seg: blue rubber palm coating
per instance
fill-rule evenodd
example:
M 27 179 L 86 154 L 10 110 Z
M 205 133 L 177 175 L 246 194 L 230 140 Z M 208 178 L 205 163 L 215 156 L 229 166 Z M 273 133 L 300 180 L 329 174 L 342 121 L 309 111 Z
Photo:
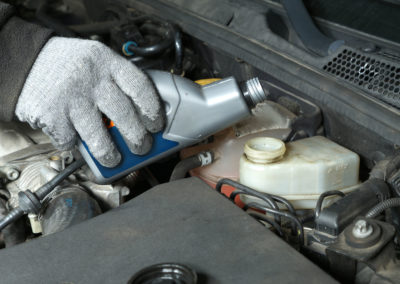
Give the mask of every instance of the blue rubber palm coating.
M 115 126 L 108 129 L 111 135 L 113 140 L 117 147 L 122 157 L 121 161 L 119 165 L 113 168 L 104 167 L 93 157 L 84 141 L 82 142 L 87 151 L 90 155 L 96 165 L 96 166 L 104 178 L 110 178 L 147 160 L 179 145 L 180 143 L 162 138 L 163 132 L 159 132 L 153 135 L 153 143 L 152 148 L 148 154 L 144 155 L 138 155 L 134 154 L 130 151 L 118 129 Z

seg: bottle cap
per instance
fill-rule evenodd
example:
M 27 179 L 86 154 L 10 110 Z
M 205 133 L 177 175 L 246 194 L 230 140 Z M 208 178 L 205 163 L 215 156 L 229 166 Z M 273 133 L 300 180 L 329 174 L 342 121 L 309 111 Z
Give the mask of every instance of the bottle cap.
M 278 139 L 269 137 L 257 137 L 259 138 L 254 138 L 248 141 L 245 145 L 244 150 L 244 154 L 246 155 L 247 159 L 253 162 L 262 164 L 275 162 L 281 159 L 285 153 L 286 149 L 284 142 Z

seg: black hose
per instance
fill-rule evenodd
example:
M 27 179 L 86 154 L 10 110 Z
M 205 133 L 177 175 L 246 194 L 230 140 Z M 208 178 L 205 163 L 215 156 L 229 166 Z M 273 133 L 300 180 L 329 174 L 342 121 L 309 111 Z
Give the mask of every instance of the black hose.
M 299 241 L 301 245 L 304 245 L 304 231 L 301 223 L 299 219 L 295 216 L 290 213 L 282 211 L 275 210 L 260 204 L 256 203 L 249 203 L 248 206 L 254 208 L 265 211 L 271 214 L 280 216 L 289 219 L 297 226 L 298 230 L 299 231 L 295 234 L 299 236 Z
M 132 44 L 128 46 L 128 50 L 134 53 L 135 56 L 151 57 L 160 53 L 164 51 L 171 46 L 174 42 L 174 36 L 175 32 L 171 25 L 164 26 L 158 27 L 156 25 L 149 23 L 145 23 L 140 29 L 141 31 L 145 31 L 148 33 L 156 34 L 162 38 L 161 42 L 150 46 L 146 46 L 142 47 L 133 45 Z
M 173 181 L 178 180 L 184 178 L 189 170 L 196 168 L 201 166 L 201 161 L 198 156 L 199 155 L 195 155 L 190 157 L 189 157 L 182 160 L 176 165 L 170 177 L 170 181 Z
M 39 188 L 33 195 L 40 201 L 41 201 L 58 185 L 66 178 L 74 172 L 85 164 L 85 160 L 81 159 L 72 163 L 50 181 L 44 185 Z M 0 232 L 8 225 L 14 222 L 20 218 L 28 212 L 24 212 L 24 210 L 19 207 L 16 207 L 9 212 L 0 222 Z M 20 194 L 22 193 L 24 192 L 20 192 Z
M 75 33 L 73 32 L 61 23 L 47 14 L 48 10 L 48 1 L 46 0 L 41 0 L 38 5 L 36 12 L 36 18 L 46 26 L 53 30 L 59 35 L 67 37 L 74 37 Z
M 7 248 L 14 246 L 20 243 L 23 243 L 26 239 L 25 225 L 24 222 L 20 222 L 23 220 L 19 220 L 19 221 L 13 223 L 8 226 L 2 230 L 2 234 L 5 246 Z M 1 198 L 0 199 L 0 216 L 3 217 L 7 215 L 8 211 L 6 204 L 6 201 Z
M 155 55 L 160 53 L 168 48 L 172 44 L 172 40 L 168 39 L 164 40 L 160 43 L 146 47 L 140 47 L 132 45 L 129 45 L 128 50 L 138 56 L 140 56 L 147 57 Z
M 313 211 L 312 213 L 310 213 L 305 215 L 299 216 L 297 214 L 297 217 L 302 224 L 316 220 L 315 219 L 315 215 Z
M 170 181 L 173 181 L 185 178 L 186 174 L 191 170 L 199 167 L 207 165 L 213 162 L 214 158 L 212 152 L 208 151 L 209 152 L 202 152 L 196 155 L 191 156 L 180 161 L 175 167 L 170 177 Z M 206 162 L 207 157 L 210 158 Z
M 283 237 L 284 235 L 282 229 L 279 225 L 278 223 L 277 223 L 273 220 L 267 218 L 266 216 L 259 213 L 253 212 L 248 212 L 249 215 L 258 220 L 260 220 L 266 222 L 272 226 L 278 233 L 280 237 Z
M 112 28 L 120 24 L 120 22 L 118 21 L 108 21 L 104 22 L 98 22 L 86 24 L 74 25 L 68 26 L 69 29 L 78 34 L 82 36 L 86 36 L 95 34 L 97 35 L 108 34 Z
M 176 28 L 175 29 L 174 39 L 175 51 L 175 62 L 174 73 L 179 75 L 182 74 L 183 55 L 182 36 L 181 32 Z
M 371 209 L 368 212 L 365 216 L 367 218 L 374 218 L 381 214 L 381 213 L 387 209 L 389 209 L 395 207 L 400 207 L 400 197 L 396 197 L 396 198 L 387 199 L 387 200 L 381 202 L 376 205 Z
M 343 197 L 346 195 L 342 192 L 337 190 L 330 190 L 332 191 L 328 191 L 321 194 L 318 199 L 316 204 L 315 213 L 315 218 L 316 220 L 319 216 L 321 212 L 322 206 L 322 204 L 325 198 L 329 196 L 337 195 L 341 197 Z
M 325 35 L 317 28 L 307 10 L 302 0 L 281 0 L 281 4 L 282 3 L 287 13 L 289 19 L 294 29 L 298 35 L 305 47 L 314 53 L 321 56 L 326 56 L 335 52 L 338 48 L 344 44 L 344 40 L 335 40 L 330 38 Z

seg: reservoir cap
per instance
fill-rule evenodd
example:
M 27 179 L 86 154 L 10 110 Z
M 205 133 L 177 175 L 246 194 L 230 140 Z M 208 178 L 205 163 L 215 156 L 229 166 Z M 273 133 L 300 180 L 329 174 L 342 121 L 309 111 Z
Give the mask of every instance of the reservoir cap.
M 244 150 L 244 154 L 246 155 L 247 159 L 254 163 L 258 163 L 262 164 L 275 162 L 281 159 L 285 153 L 286 149 L 284 142 L 278 139 L 269 137 L 257 137 L 259 138 L 254 138 L 248 141 L 245 145 Z

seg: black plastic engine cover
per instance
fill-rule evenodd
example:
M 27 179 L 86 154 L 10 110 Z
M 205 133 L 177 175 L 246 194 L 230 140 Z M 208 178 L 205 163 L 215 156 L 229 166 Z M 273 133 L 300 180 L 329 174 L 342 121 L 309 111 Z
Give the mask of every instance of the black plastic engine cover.
M 158 186 L 118 208 L 61 232 L 46 236 L 9 249 L 0 250 L 0 283 L 127 283 L 131 276 L 144 267 L 163 262 L 176 262 L 189 266 L 199 274 L 199 283 L 334 283 L 333 279 L 280 239 L 225 198 L 198 179 L 192 178 Z

